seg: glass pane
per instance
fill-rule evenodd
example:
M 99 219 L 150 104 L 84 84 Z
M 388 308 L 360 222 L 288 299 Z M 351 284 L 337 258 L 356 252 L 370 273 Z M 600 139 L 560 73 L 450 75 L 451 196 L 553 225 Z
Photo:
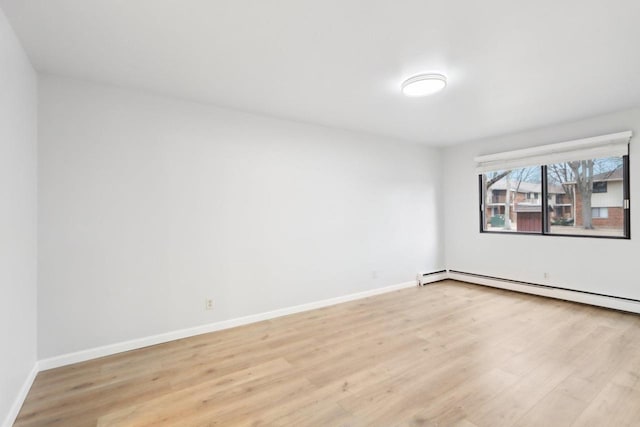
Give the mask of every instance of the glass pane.
M 485 231 L 542 233 L 541 168 L 538 166 L 509 170 L 488 172 L 483 175 L 484 199 L 484 217 L 483 226 Z
M 571 234 L 595 236 L 613 236 L 620 237 L 624 236 L 624 221 L 623 200 L 624 196 L 623 161 L 622 157 L 614 157 L 570 162 L 548 165 L 547 169 L 549 204 L 549 232 L 553 234 Z

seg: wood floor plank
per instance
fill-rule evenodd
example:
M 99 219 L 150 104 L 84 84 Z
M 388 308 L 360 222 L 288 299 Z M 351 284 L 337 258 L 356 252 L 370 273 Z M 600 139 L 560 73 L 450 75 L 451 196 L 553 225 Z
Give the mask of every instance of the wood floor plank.
M 451 281 L 445 281 L 420 288 L 407 289 L 222 331 L 196 336 L 39 373 L 14 426 L 116 427 L 131 426 L 449 426 L 469 427 L 573 425 L 577 426 L 640 425 L 640 316 L 567 302 Z

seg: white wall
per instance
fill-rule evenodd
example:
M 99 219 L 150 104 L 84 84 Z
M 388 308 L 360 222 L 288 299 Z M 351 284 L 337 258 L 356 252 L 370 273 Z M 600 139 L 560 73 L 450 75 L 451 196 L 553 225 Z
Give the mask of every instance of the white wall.
M 445 264 L 450 269 L 552 285 L 578 290 L 636 299 L 640 299 L 640 265 L 637 260 L 640 249 L 640 204 L 632 202 L 631 232 L 632 240 L 593 239 L 552 236 L 546 237 L 479 233 L 479 208 L 478 181 L 473 160 L 475 156 L 627 130 L 633 130 L 635 135 L 630 145 L 630 156 L 631 190 L 640 188 L 640 169 L 634 160 L 640 137 L 640 110 L 636 109 L 524 133 L 477 141 L 473 141 L 443 150 L 443 201 L 445 208 Z M 549 280 L 544 280 L 544 271 L 550 274 Z
M 443 268 L 438 226 L 439 152 L 425 147 L 362 134 L 267 118 L 136 92 L 43 75 L 40 80 L 39 139 L 39 357 L 44 358 L 121 341 L 343 295 L 413 280 L 417 271 L 433 271 Z M 214 311 L 204 311 L 205 297 L 214 298 Z
M 0 422 L 7 419 L 12 405 L 35 363 L 36 357 L 36 310 L 37 250 L 36 246 L 37 158 L 37 81 L 35 73 L 4 15 L 0 9 Z

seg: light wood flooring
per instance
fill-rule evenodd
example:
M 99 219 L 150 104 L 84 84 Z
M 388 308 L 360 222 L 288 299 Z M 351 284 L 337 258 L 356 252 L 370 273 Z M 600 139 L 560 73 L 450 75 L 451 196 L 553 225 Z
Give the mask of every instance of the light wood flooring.
M 406 426 L 617 426 L 640 425 L 640 316 L 550 299 L 451 281 L 445 281 L 214 333 L 202 335 L 39 373 L 15 425 L 21 426 Z

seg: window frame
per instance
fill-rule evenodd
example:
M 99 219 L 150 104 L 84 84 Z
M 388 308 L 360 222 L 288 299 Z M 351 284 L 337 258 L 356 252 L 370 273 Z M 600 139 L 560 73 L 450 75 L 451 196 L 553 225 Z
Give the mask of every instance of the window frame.
M 486 219 L 485 214 L 485 191 L 484 186 L 483 173 L 478 174 L 479 204 L 479 230 L 481 234 L 517 235 L 534 236 L 547 236 L 568 237 L 585 238 L 606 239 L 627 240 L 631 240 L 631 223 L 630 190 L 629 155 L 622 155 L 623 165 L 623 236 L 594 235 L 584 234 L 573 234 L 551 233 L 549 229 L 550 226 L 548 208 L 549 208 L 548 189 L 547 165 L 540 165 L 541 171 L 541 191 L 540 195 L 542 204 L 542 225 L 541 232 L 510 232 L 485 230 Z

